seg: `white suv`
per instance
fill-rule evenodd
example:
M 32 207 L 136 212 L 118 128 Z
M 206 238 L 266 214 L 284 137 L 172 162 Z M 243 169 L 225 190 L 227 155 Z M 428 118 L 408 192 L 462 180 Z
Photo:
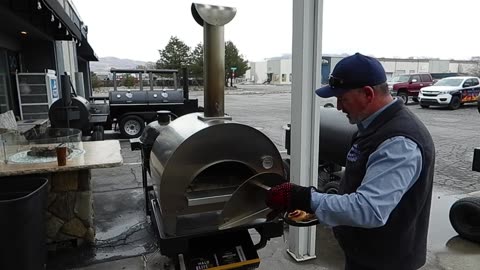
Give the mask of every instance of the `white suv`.
M 476 102 L 480 92 L 480 80 L 478 77 L 462 76 L 457 77 L 448 77 L 440 80 L 431 86 L 421 88 L 418 98 L 421 108 L 427 108 L 431 106 L 442 106 L 447 107 L 453 110 L 458 109 L 462 104 L 470 102 Z

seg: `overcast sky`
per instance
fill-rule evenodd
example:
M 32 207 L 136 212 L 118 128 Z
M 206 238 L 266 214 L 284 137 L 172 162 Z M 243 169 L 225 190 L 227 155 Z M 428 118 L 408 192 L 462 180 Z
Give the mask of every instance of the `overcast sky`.
M 324 0 L 323 17 L 323 54 L 335 54 L 360 52 L 378 57 L 432 57 L 446 59 L 469 59 L 480 54 L 480 37 L 478 33 L 480 1 L 470 0 L 458 0 L 452 1 L 430 0 Z M 163 49 L 172 35 L 176 36 L 192 48 L 203 40 L 203 29 L 193 19 L 190 9 L 192 1 L 182 0 L 73 0 L 82 19 L 89 28 L 88 40 L 99 57 L 111 56 L 146 61 L 155 61 L 159 59 L 158 49 Z M 236 7 L 238 12 L 233 20 L 225 26 L 225 41 L 231 40 L 248 61 L 261 61 L 265 59 L 291 53 L 292 39 L 292 7 L 294 0 L 198 0 L 194 2 Z

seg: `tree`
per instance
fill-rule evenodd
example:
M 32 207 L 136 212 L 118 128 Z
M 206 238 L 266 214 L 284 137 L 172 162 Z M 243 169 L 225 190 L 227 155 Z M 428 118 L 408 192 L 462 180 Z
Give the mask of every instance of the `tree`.
M 152 62 L 147 62 L 143 65 L 137 65 L 135 69 L 155 69 L 156 67 L 156 63 Z
M 228 85 L 228 80 L 232 75 L 232 67 L 236 68 L 235 73 L 235 77 L 242 77 L 249 68 L 246 60 L 244 60 L 242 55 L 239 55 L 239 52 L 235 45 L 230 41 L 225 42 L 225 77 L 226 85 Z M 204 52 L 202 43 L 199 43 L 195 48 L 191 54 L 190 61 L 191 65 L 189 67 L 192 75 L 199 77 L 203 77 L 203 54 Z
M 231 41 L 227 41 L 225 45 L 225 67 L 226 85 L 228 85 L 228 79 L 232 77 L 232 73 L 234 73 L 235 77 L 239 77 L 243 76 L 248 69 L 249 69 L 247 60 L 244 60 L 243 55 L 240 55 L 238 50 L 235 45 Z M 236 68 L 236 70 L 232 72 L 232 68 Z
M 133 87 L 135 84 L 135 78 L 129 74 L 128 74 L 123 78 L 123 82 L 122 80 L 124 86 L 128 88 Z
M 160 69 L 179 69 L 189 65 L 190 55 L 190 47 L 173 35 L 163 50 L 159 50 L 160 58 L 157 62 L 156 66 Z
M 203 52 L 204 52 L 202 43 L 199 43 L 195 48 L 191 54 L 190 64 L 191 62 L 191 64 L 189 68 L 192 75 L 196 77 L 203 77 Z
M 91 77 L 92 87 L 93 89 L 100 88 L 102 86 L 102 82 L 101 81 L 98 77 L 96 73 L 92 72 L 91 73 Z
M 478 63 L 477 64 L 477 65 L 473 67 L 468 70 L 468 74 L 472 76 L 480 77 L 480 62 Z

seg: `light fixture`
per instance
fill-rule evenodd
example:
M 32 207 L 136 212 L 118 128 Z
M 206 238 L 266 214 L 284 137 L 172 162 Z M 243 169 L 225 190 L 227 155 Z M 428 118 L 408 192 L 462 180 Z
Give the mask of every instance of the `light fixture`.
M 40 10 L 42 9 L 42 5 L 41 5 L 40 1 L 37 1 L 37 9 Z
M 63 28 L 62 27 L 61 23 L 59 21 L 58 28 L 59 29 Z
M 66 35 L 68 36 L 69 35 L 69 31 L 67 29 L 66 31 Z
M 51 16 L 51 22 L 54 22 L 55 18 L 53 14 Z
M 81 47 L 81 42 L 79 42 L 78 46 Z
M 29 33 L 25 31 L 21 31 L 20 34 L 25 35 L 27 35 Z

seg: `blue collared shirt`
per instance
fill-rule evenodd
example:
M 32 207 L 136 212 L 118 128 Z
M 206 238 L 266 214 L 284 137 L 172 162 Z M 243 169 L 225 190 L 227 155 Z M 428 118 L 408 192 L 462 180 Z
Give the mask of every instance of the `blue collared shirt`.
M 398 204 L 402 197 L 418 179 L 422 168 L 422 157 L 420 149 L 414 141 L 402 136 L 396 136 L 386 140 L 369 156 L 366 173 L 359 188 L 354 193 L 341 195 L 327 194 L 312 191 L 311 207 L 321 223 L 330 226 L 344 225 L 367 228 L 381 227 L 386 224 L 390 214 Z M 391 105 L 394 101 L 358 124 L 359 134 L 384 110 Z

